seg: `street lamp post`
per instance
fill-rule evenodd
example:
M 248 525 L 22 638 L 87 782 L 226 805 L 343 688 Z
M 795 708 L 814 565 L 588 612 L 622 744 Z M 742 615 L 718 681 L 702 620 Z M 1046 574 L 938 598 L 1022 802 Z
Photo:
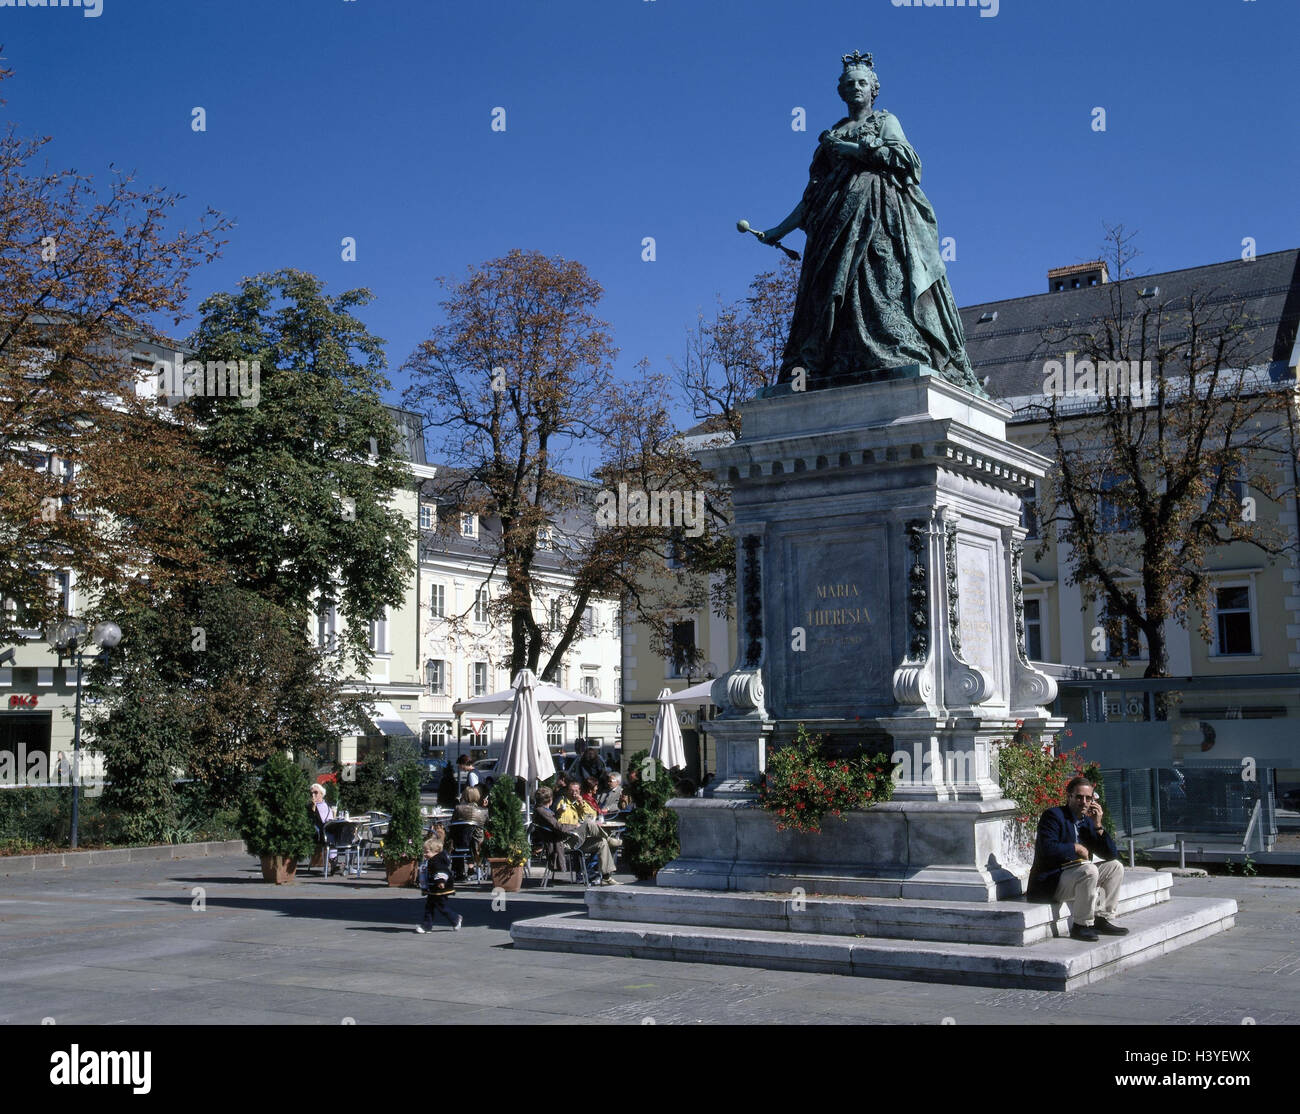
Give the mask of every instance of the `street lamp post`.
M 75 661 L 76 679 L 74 714 L 74 725 L 70 848 L 75 850 L 78 845 L 80 771 L 79 765 L 83 663 L 89 646 L 110 650 L 120 642 L 121 631 L 117 624 L 107 620 L 97 623 L 88 635 L 85 621 L 69 618 L 58 623 L 51 632 L 50 641 L 57 651 L 61 662 L 67 656 Z

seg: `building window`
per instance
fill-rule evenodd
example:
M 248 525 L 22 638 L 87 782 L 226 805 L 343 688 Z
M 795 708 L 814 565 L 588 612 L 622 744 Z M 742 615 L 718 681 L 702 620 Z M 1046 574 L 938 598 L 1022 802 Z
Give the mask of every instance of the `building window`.
M 1117 618 L 1112 626 L 1108 611 L 1103 610 L 1098 618 L 1106 633 L 1107 642 L 1106 659 L 1114 661 L 1139 659 L 1143 656 L 1139 628 L 1131 619 L 1122 616 Z
M 461 536 L 469 538 L 473 538 L 477 536 L 477 516 L 472 513 L 462 513 L 461 518 Z
M 589 636 L 593 634 L 596 624 L 595 609 L 591 606 L 584 608 L 580 624 L 580 629 L 583 636 Z
M 536 548 L 539 551 L 548 551 L 553 549 L 553 528 L 549 526 L 540 527 L 537 533 Z
M 1249 585 L 1235 585 L 1217 588 L 1215 594 L 1218 655 L 1249 655 L 1254 653 L 1252 613 Z
M 564 722 L 548 722 L 546 726 L 548 748 L 554 750 L 562 750 L 564 745 Z
M 426 680 L 431 695 L 448 695 L 447 688 L 447 662 L 440 660 L 432 659 L 426 662 Z
M 1101 533 L 1121 533 L 1134 529 L 1131 508 L 1126 504 L 1128 496 L 1123 489 L 1129 486 L 1128 477 L 1108 471 L 1102 479 L 1098 503 L 1098 527 Z
M 682 622 L 674 622 L 672 630 L 672 657 L 671 662 L 672 676 L 679 677 L 687 675 L 696 657 L 695 626 L 694 619 Z
M 474 662 L 471 667 L 471 696 L 482 696 L 488 693 L 489 666 L 487 662 Z
M 69 617 L 72 613 L 72 604 L 71 573 L 65 570 L 56 573 L 53 578 L 54 586 L 59 598 L 59 613 Z
M 430 586 L 430 615 L 435 618 L 445 618 L 446 612 L 446 594 L 444 585 L 435 583 Z
M 488 616 L 489 594 L 487 588 L 480 588 L 476 591 L 473 612 L 474 623 L 485 624 L 488 620 Z
M 436 526 L 436 505 L 427 503 L 424 503 L 419 505 L 419 526 L 421 530 L 433 530 Z
M 333 652 L 337 646 L 337 610 L 335 605 L 331 604 L 317 614 L 317 647 L 327 652 Z
M 449 744 L 451 737 L 451 723 L 447 721 L 423 721 L 422 726 L 422 749 L 424 757 L 439 757 Z
M 558 597 L 551 601 L 550 612 L 550 622 L 551 630 L 555 632 L 562 630 L 565 624 L 564 618 L 562 614 L 562 600 Z
M 581 678 L 580 685 L 580 692 L 585 695 L 593 699 L 600 699 L 600 688 L 597 676 L 593 674 L 586 674 Z
M 388 641 L 388 614 L 386 608 L 381 617 L 370 622 L 368 642 L 369 649 L 374 653 L 385 654 L 389 652 Z
M 1037 539 L 1039 535 L 1039 527 L 1037 509 L 1037 485 L 1022 497 L 1022 507 L 1021 524 L 1025 529 L 1027 539 Z
M 1232 477 L 1224 485 L 1220 495 L 1219 506 L 1224 508 L 1223 520 L 1230 522 L 1239 520 L 1242 515 L 1246 497 L 1249 491 L 1244 466 L 1232 466 L 1230 470 Z M 1203 508 L 1208 510 L 1213 492 L 1219 481 L 1219 477 L 1224 470 L 1222 466 L 1216 466 L 1208 478 L 1208 488 L 1203 503 Z
M 1025 638 L 1026 655 L 1030 661 L 1044 661 L 1043 648 L 1041 602 L 1039 599 L 1025 599 L 1023 602 L 1024 608 Z
M 682 557 L 683 544 L 677 536 L 670 536 L 666 543 L 666 562 L 668 569 L 674 570 L 685 568 L 685 563 Z

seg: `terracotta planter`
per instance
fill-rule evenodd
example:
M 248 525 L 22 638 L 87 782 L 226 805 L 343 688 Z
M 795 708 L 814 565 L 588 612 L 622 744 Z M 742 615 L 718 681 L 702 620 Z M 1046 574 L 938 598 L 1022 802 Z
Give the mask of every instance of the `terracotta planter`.
M 273 856 L 265 855 L 260 858 L 264 882 L 279 884 L 291 883 L 295 880 L 297 865 L 296 859 L 284 856 Z
M 506 892 L 516 892 L 521 889 L 524 873 L 524 864 L 511 866 L 505 858 L 489 858 L 489 862 L 494 889 L 498 888 Z
M 388 885 L 401 887 L 414 885 L 417 874 L 417 866 L 413 860 L 404 860 L 397 863 L 385 862 L 385 868 Z

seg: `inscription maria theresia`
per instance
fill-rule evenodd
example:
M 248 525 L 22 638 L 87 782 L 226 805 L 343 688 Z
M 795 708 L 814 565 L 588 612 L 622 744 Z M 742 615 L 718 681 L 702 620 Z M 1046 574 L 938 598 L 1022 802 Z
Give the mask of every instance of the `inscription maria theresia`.
M 829 583 L 815 585 L 816 601 L 806 613 L 808 626 L 838 626 L 870 622 L 869 610 L 862 598 L 862 593 L 857 584 L 852 582 Z M 840 607 L 834 605 L 842 600 Z

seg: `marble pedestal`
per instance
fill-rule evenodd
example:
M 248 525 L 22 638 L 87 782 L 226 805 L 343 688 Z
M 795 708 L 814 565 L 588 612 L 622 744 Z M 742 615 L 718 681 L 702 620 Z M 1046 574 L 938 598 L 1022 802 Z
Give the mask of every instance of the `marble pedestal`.
M 677 802 L 683 856 L 660 874 L 674 886 L 769 889 L 812 871 L 827 893 L 862 894 L 914 891 L 936 899 L 990 901 L 1020 893 L 1027 865 L 1010 847 L 1007 828 L 1015 806 L 1001 798 L 994 767 L 996 743 L 1022 726 L 1048 732 L 1062 725 L 1045 711 L 1056 686 L 1025 659 L 1020 591 L 1021 497 L 1043 474 L 1048 461 L 1005 440 L 1006 409 L 971 395 L 919 366 L 883 382 L 764 398 L 742 407 L 742 439 L 700 452 L 701 462 L 732 491 L 737 542 L 739 659 L 714 685 L 713 700 L 723 713 L 705 726 L 719 761 L 711 802 Z M 801 723 L 837 748 L 890 754 L 899 765 L 895 800 L 811 836 L 776 832 L 769 816 L 753 809 L 754 784 L 763 772 L 767 748 L 788 743 Z

